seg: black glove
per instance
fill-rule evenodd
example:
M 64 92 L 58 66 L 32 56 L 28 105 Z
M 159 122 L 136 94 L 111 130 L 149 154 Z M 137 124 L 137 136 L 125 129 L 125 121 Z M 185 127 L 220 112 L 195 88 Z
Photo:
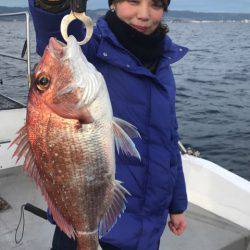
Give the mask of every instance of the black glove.
M 48 12 L 53 13 L 59 13 L 64 11 L 70 8 L 70 0 L 35 0 L 35 7 L 41 8 L 42 9 Z
M 86 10 L 87 0 L 70 0 L 70 6 L 72 11 L 78 13 L 86 12 Z

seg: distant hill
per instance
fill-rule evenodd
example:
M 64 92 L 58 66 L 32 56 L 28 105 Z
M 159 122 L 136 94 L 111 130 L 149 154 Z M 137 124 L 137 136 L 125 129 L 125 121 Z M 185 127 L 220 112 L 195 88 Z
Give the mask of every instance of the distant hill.
M 204 20 L 209 21 L 235 21 L 250 20 L 250 14 L 236 13 L 207 13 L 201 12 L 181 11 L 169 11 L 167 14 L 167 18 L 171 20 L 183 20 L 183 21 L 187 20 L 191 20 L 204 21 Z
M 205 20 L 210 21 L 235 21 L 250 20 L 250 14 L 234 13 L 204 13 L 200 12 L 182 11 L 170 11 L 166 14 L 166 18 L 169 20 L 179 22 L 183 22 L 193 20 L 201 21 Z M 28 11 L 28 8 L 10 7 L 8 7 L 0 6 L 0 14 L 2 13 L 6 13 L 19 12 Z M 95 21 L 101 16 L 105 14 L 107 10 L 105 9 L 100 9 L 98 10 L 89 10 L 87 11 L 89 16 L 91 16 L 94 21 Z M 20 20 L 24 19 L 21 17 L 15 17 L 15 19 Z M 4 18 L 5 20 L 7 19 L 8 20 L 10 18 Z M 0 21 L 3 18 L 1 17 Z
M 29 8 L 14 7 L 12 7 L 0 6 L 0 13 L 6 13 L 17 12 L 21 12 L 29 10 L 27 9 Z
M 0 14 L 8 13 L 12 13 L 28 11 L 30 10 L 27 8 L 14 7 L 10 7 L 0 6 Z M 107 10 L 105 9 L 99 9 L 97 10 L 89 10 L 87 11 L 89 16 L 95 21 L 101 16 L 105 14 Z M 0 17 L 0 21 L 3 20 L 13 20 L 13 17 Z M 24 20 L 24 17 L 22 16 L 15 16 L 14 19 L 17 20 Z
M 28 11 L 28 8 L 14 7 L 10 7 L 0 6 L 0 14 L 8 13 L 12 13 L 21 12 Z M 14 20 L 12 19 L 19 20 L 24 20 L 24 16 L 16 16 L 14 17 L 0 17 L 0 21 L 3 20 Z

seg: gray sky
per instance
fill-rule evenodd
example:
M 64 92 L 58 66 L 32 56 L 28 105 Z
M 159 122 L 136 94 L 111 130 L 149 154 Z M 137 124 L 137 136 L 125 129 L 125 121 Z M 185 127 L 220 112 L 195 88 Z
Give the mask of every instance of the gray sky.
M 214 12 L 237 12 L 250 13 L 250 0 L 172 0 L 171 2 L 170 9 L 175 10 L 188 10 L 193 11 Z M 28 0 L 0 0 L 0 5 L 3 6 L 22 7 L 27 6 L 27 4 Z M 107 4 L 108 0 L 88 0 L 88 8 L 90 9 L 103 8 L 107 8 L 108 6 Z

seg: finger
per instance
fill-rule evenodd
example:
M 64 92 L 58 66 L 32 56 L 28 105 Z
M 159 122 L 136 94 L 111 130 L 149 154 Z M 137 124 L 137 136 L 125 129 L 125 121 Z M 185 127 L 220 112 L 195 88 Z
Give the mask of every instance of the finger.
M 185 226 L 179 226 L 181 227 L 177 228 L 177 231 L 178 235 L 184 234 L 183 233 L 185 230 Z
M 171 231 L 174 226 L 172 222 L 170 221 L 169 220 L 168 225 L 168 226 Z
M 172 226 L 171 231 L 173 234 L 178 235 L 178 233 L 175 227 L 173 227 Z
M 179 228 L 181 229 L 177 229 L 177 235 L 179 236 L 183 233 L 183 229 Z
M 172 223 L 168 223 L 169 228 L 173 233 L 174 227 Z
M 179 228 L 183 231 L 186 229 L 187 225 L 184 221 L 183 223 L 180 223 Z
M 170 221 L 173 226 L 177 228 L 179 227 L 179 223 L 173 222 L 175 221 Z
M 174 226 L 172 222 L 170 220 L 168 223 L 169 228 L 173 227 Z
M 176 236 L 178 233 L 176 227 L 173 225 L 171 225 L 170 228 L 171 232 L 175 234 Z

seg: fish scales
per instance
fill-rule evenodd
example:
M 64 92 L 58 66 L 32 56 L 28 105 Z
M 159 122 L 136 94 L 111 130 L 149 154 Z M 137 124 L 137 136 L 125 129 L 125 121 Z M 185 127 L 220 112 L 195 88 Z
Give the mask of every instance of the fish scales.
M 140 155 L 130 137 L 140 136 L 138 132 L 134 126 L 120 119 L 113 117 L 111 105 L 106 85 L 103 77 L 87 60 L 82 53 L 75 38 L 71 36 L 67 46 L 51 38 L 42 58 L 35 70 L 33 82 L 29 92 L 26 122 L 25 126 L 18 132 L 18 136 L 10 145 L 17 144 L 16 154 L 19 158 L 25 156 L 24 168 L 35 181 L 43 194 L 54 219 L 57 224 L 69 237 L 76 238 L 77 242 L 77 250 L 98 250 L 98 237 L 101 237 L 110 230 L 125 207 L 124 202 L 125 196 L 130 194 L 115 178 L 115 146 L 126 154 L 140 159 Z
M 102 150 L 96 151 L 99 148 L 105 147 L 104 135 L 110 131 L 110 128 L 105 128 L 105 126 L 100 124 L 89 124 L 78 130 L 70 123 L 77 123 L 71 120 L 66 123 L 64 119 L 60 118 L 56 115 L 43 112 L 44 121 L 40 121 L 40 126 L 47 129 L 37 129 L 42 132 L 39 137 L 37 130 L 36 135 L 41 145 L 39 148 L 34 150 L 38 159 L 45 149 L 47 158 L 40 162 L 39 167 L 41 174 L 46 176 L 50 183 L 55 183 L 51 188 L 50 192 L 54 193 L 55 203 L 60 205 L 61 209 L 65 212 L 68 210 L 64 207 L 64 203 L 71 204 L 74 212 L 67 216 L 76 224 L 85 224 L 79 220 L 79 214 L 94 214 L 95 221 L 83 229 L 85 231 L 94 231 L 97 227 L 97 220 L 102 215 L 99 211 L 105 210 L 105 203 L 103 209 L 101 206 L 103 199 L 106 195 L 107 190 L 112 193 L 113 183 L 108 167 L 113 165 Z M 55 193 L 55 185 L 61 186 L 58 193 Z M 34 116 L 34 112 L 31 112 L 33 121 L 35 122 Z M 43 107 L 42 110 L 45 111 L 47 107 Z M 31 127 L 36 126 L 30 122 Z M 59 200 L 62 196 L 64 200 Z M 65 191 L 68 195 L 64 196 Z M 40 117 L 40 113 L 36 114 Z M 60 129 L 52 129 L 60 127 Z M 95 132 L 93 137 L 93 129 Z M 59 169 L 61 173 L 57 173 Z

